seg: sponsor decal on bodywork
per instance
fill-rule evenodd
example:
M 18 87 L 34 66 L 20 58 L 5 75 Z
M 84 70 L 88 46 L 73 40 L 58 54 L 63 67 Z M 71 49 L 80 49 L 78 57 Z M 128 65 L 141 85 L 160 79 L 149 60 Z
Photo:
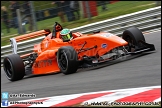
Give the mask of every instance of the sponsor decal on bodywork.
M 44 60 L 35 62 L 35 63 L 34 67 L 37 68 L 45 67 L 48 66 L 52 65 L 52 60 L 48 59 L 50 60 Z
M 102 49 L 103 48 L 106 48 L 108 46 L 106 45 L 108 44 L 105 43 L 101 44 Z

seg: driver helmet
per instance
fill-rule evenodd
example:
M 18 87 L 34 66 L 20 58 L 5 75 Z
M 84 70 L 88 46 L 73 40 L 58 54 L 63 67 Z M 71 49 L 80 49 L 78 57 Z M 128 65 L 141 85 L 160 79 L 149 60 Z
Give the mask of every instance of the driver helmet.
M 68 29 L 63 29 L 60 33 L 61 37 L 63 40 L 64 41 L 71 41 L 69 40 L 73 39 L 72 32 Z

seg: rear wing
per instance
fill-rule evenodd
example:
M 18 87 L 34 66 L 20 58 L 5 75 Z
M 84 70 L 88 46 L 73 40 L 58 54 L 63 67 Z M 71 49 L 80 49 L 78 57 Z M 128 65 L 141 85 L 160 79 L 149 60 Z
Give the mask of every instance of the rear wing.
M 41 36 L 45 35 L 46 36 L 52 32 L 48 29 L 44 29 L 46 30 L 42 30 L 30 33 L 15 37 L 14 38 L 10 38 L 10 42 L 12 50 L 13 53 L 16 54 L 17 54 L 17 42 L 23 41 L 28 39 L 35 38 L 39 36 Z

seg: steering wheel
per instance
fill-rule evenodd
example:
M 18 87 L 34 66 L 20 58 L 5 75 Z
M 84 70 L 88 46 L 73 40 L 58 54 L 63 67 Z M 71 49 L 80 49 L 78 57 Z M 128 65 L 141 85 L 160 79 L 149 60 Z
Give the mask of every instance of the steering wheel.
M 56 37 L 56 32 L 61 31 L 63 29 L 61 25 L 57 22 L 55 22 L 55 24 L 53 28 L 52 35 L 51 39 L 55 37 Z

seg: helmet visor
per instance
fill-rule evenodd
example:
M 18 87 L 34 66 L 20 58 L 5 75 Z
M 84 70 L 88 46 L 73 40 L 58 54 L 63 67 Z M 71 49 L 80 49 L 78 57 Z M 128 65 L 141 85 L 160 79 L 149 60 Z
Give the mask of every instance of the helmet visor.
M 64 40 L 70 40 L 72 36 L 71 36 L 70 32 L 69 34 L 63 35 L 62 38 Z
M 63 29 L 60 33 L 61 37 L 63 40 L 64 41 L 68 41 L 72 38 L 72 34 L 69 29 Z

